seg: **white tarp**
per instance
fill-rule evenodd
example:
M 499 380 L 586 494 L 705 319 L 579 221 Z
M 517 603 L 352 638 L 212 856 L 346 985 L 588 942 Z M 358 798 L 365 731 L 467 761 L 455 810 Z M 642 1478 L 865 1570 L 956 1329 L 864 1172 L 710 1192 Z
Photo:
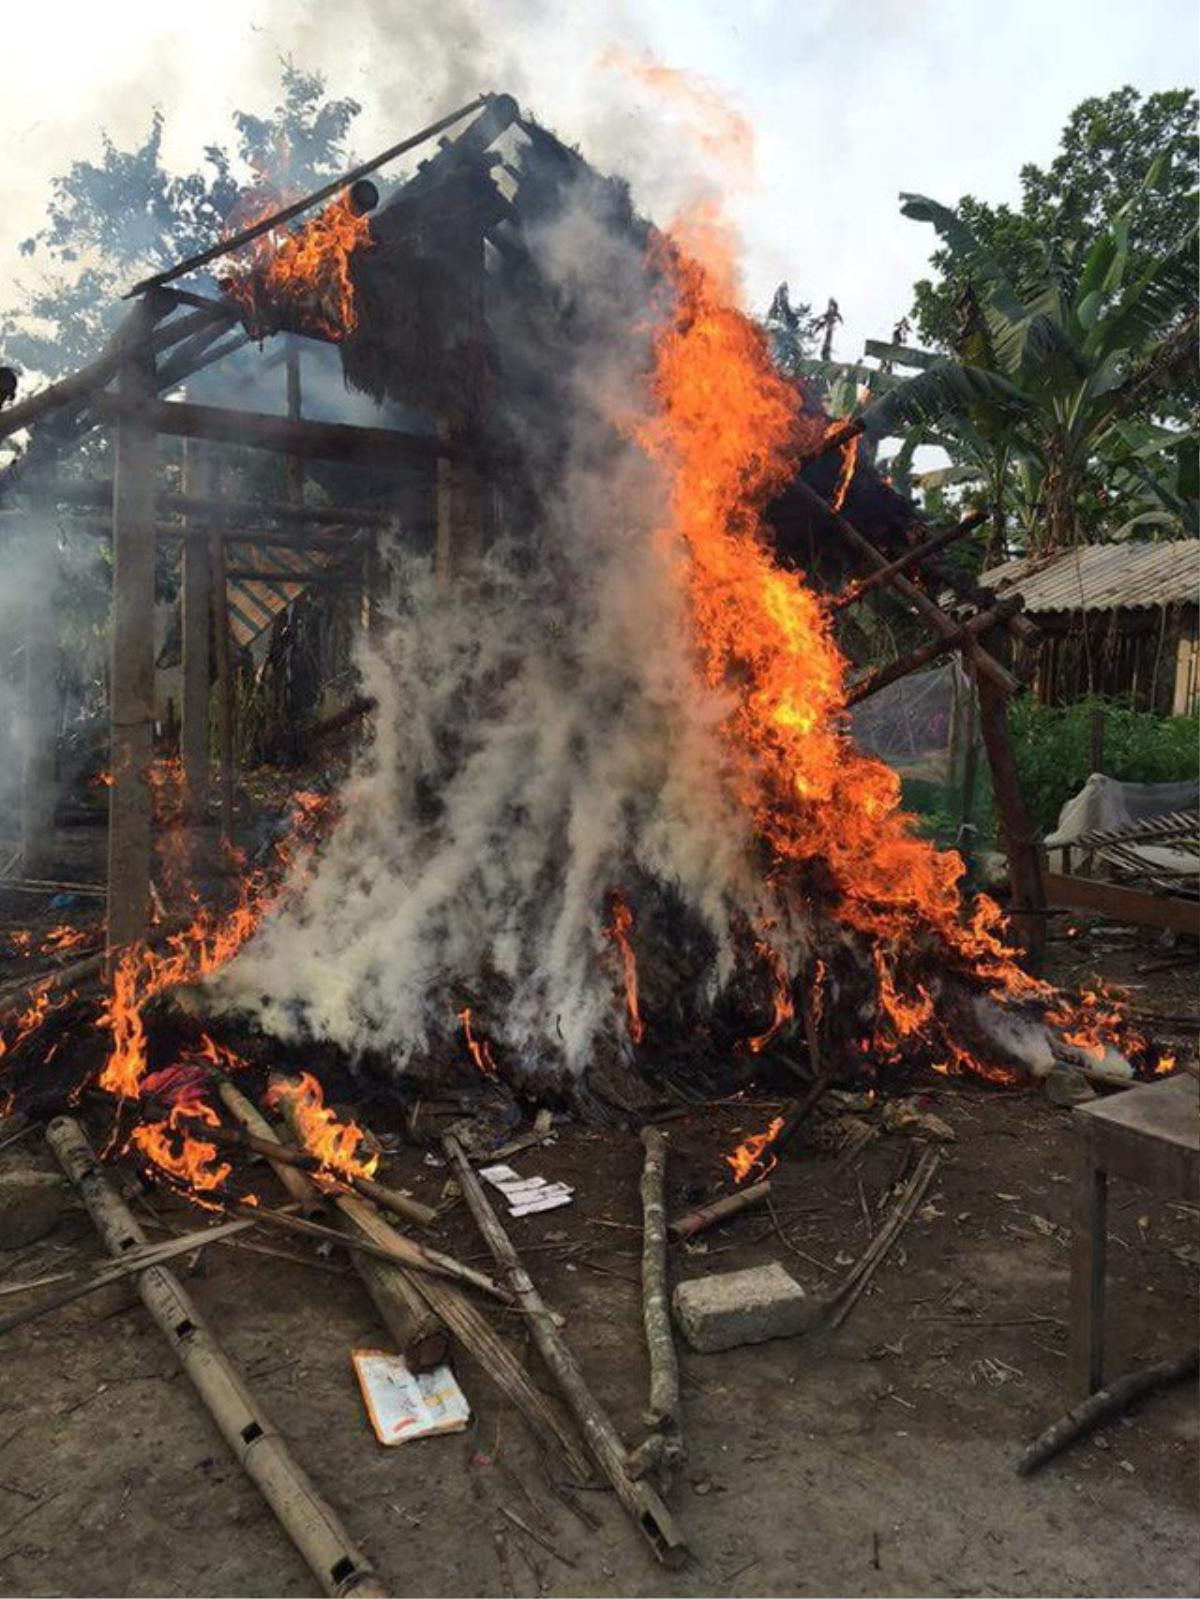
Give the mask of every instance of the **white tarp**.
M 1099 773 L 1093 773 L 1081 790 L 1064 804 L 1054 833 L 1045 840 L 1047 847 L 1056 847 L 1068 844 L 1084 834 L 1100 830 L 1112 830 L 1176 811 L 1196 809 L 1200 802 L 1200 780 L 1155 784 L 1123 783 Z

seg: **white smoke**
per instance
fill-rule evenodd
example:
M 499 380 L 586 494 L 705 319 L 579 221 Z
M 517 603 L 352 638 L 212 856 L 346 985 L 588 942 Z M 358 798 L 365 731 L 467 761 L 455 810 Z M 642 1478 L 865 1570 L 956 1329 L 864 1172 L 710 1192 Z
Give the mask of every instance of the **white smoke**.
M 272 1033 L 328 1039 L 352 1052 L 384 1048 L 401 1064 L 455 1028 L 455 1010 L 469 1002 L 507 1057 L 531 1066 L 560 1059 L 579 1071 L 600 1033 L 623 1030 L 619 964 L 604 931 L 612 890 L 626 891 L 638 910 L 637 881 L 672 888 L 711 940 L 714 992 L 732 972 L 734 923 L 766 913 L 750 827 L 725 788 L 719 724 L 729 707 L 698 673 L 661 474 L 621 426 L 645 410 L 652 321 L 645 264 L 637 247 L 577 203 L 543 231 L 536 252 L 551 293 L 563 303 L 586 303 L 590 336 L 576 355 L 568 390 L 572 420 L 567 461 L 541 503 L 541 525 L 490 551 L 477 581 L 442 592 L 427 567 L 397 558 L 397 612 L 383 638 L 362 652 L 363 689 L 378 700 L 375 741 L 342 795 L 344 814 L 311 879 L 212 985 L 216 1002 L 255 1013 Z

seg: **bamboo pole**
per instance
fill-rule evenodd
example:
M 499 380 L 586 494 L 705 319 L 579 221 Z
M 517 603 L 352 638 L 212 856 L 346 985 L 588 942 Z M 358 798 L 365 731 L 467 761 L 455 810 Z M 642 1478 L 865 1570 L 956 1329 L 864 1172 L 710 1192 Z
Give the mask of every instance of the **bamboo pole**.
M 447 1331 L 402 1268 L 355 1252 L 354 1265 L 385 1326 L 391 1333 L 411 1370 L 418 1372 L 431 1370 L 445 1362 L 448 1350 Z M 354 1233 L 400 1252 L 406 1241 L 359 1196 L 342 1192 L 334 1196 L 334 1203 Z M 232 1083 L 228 1083 L 229 1097 L 222 1093 L 223 1101 L 250 1127 L 253 1122 L 259 1135 L 282 1146 L 282 1140 L 258 1110 Z M 281 1179 L 294 1185 L 302 1184 L 315 1195 L 315 1184 L 294 1167 L 273 1163 Z M 282 1106 L 283 1117 L 294 1137 L 299 1136 L 287 1101 Z M 237 1107 L 232 1096 L 242 1103 Z
M 892 577 L 924 563 L 929 557 L 969 534 L 988 518 L 987 509 L 978 509 L 971 512 L 957 524 L 926 540 L 896 559 L 866 576 L 845 593 L 840 595 L 833 601 L 831 609 L 836 613 L 860 600 L 865 594 L 884 583 L 889 582 Z
M 663 1440 L 655 1463 L 667 1482 L 682 1463 L 685 1452 L 682 1437 L 679 1369 L 669 1310 L 667 1274 L 667 1234 L 665 1214 L 665 1175 L 668 1140 L 659 1128 L 645 1126 L 640 1133 L 645 1153 L 640 1189 L 643 1217 L 642 1285 L 643 1291 L 643 1322 L 650 1368 L 649 1399 L 643 1420 Z
M 479 1228 L 528 1319 L 531 1333 L 543 1360 L 576 1419 L 594 1459 L 659 1560 L 670 1567 L 681 1564 L 688 1552 L 681 1532 L 661 1498 L 647 1482 L 631 1480 L 625 1467 L 630 1454 L 612 1423 L 589 1389 L 577 1362 L 493 1210 L 474 1171 L 457 1141 L 448 1134 L 442 1144 L 454 1167 L 466 1201 Z
M 167 284 L 188 273 L 240 248 L 276 228 L 371 173 L 381 166 L 425 142 L 477 110 L 483 109 L 494 97 L 485 94 L 443 117 L 346 174 L 241 231 L 165 270 L 138 282 L 124 297 L 131 298 Z
M 872 570 L 878 571 L 887 566 L 887 558 L 844 516 L 835 510 L 802 480 L 797 478 L 791 488 L 829 520 L 845 541 Z M 939 634 L 958 643 L 959 625 L 903 574 L 896 573 L 889 580 L 889 586 Z M 979 671 L 1007 693 L 1016 693 L 1020 686 L 1018 680 L 976 641 L 970 640 L 967 647 Z
M 745 1209 L 763 1202 L 768 1198 L 772 1188 L 769 1181 L 762 1181 L 747 1188 L 739 1189 L 710 1204 L 692 1210 L 678 1217 L 669 1224 L 670 1233 L 675 1240 L 681 1241 L 691 1237 L 739 1213 Z
M 328 1174 L 317 1157 L 285 1144 L 279 1144 L 250 1131 L 241 1132 L 225 1127 L 209 1127 L 197 1122 L 193 1130 L 195 1134 L 227 1147 L 244 1149 L 264 1157 L 275 1163 L 286 1164 L 303 1172 Z M 338 1184 L 352 1188 L 365 1198 L 405 1220 L 427 1226 L 437 1219 L 437 1211 L 416 1200 L 372 1179 L 351 1176 L 335 1179 Z
M 846 706 L 853 706 L 903 678 L 998 626 L 1003 624 L 1018 611 L 1023 602 L 1021 595 L 1009 595 L 1001 599 L 991 608 L 979 613 L 962 624 L 955 636 L 943 636 L 928 640 L 904 656 L 877 669 L 862 680 L 851 686 L 846 695 Z
M 286 1446 L 200 1312 L 173 1275 L 160 1266 L 152 1266 L 138 1274 L 138 1291 L 150 1314 L 165 1335 L 181 1365 L 228 1444 L 327 1595 L 359 1599 L 383 1599 L 388 1591 Z M 62 1116 L 47 1127 L 47 1141 L 79 1194 L 110 1252 L 117 1256 L 146 1242 L 142 1229 L 106 1178 L 77 1120 Z

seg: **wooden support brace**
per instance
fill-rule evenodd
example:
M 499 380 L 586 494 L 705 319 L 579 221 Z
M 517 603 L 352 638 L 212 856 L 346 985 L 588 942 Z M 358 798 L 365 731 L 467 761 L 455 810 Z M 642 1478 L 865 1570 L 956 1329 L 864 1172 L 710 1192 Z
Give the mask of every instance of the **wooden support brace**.
M 882 553 L 840 513 L 836 511 L 801 479 L 796 479 L 791 488 L 830 520 L 844 540 L 872 570 L 878 571 L 889 565 Z M 959 625 L 924 593 L 901 574 L 894 574 L 888 581 L 890 587 L 942 636 L 958 643 Z M 977 641 L 970 641 L 966 648 L 979 672 L 1007 694 L 1016 693 L 1020 686 L 1018 680 Z
M 850 589 L 836 598 L 831 608 L 836 613 L 860 600 L 864 594 L 890 580 L 894 576 L 921 564 L 931 556 L 967 535 L 985 521 L 988 514 L 986 510 L 975 510 L 956 525 L 926 540 L 895 560 L 869 574 Z

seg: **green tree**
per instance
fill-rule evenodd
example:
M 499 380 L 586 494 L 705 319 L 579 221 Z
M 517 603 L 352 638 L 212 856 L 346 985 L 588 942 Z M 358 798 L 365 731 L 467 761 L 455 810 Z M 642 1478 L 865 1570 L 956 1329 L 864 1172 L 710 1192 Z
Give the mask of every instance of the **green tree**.
M 124 312 L 120 297 L 131 282 L 215 242 L 244 187 L 238 176 L 303 190 L 319 185 L 350 164 L 347 137 L 361 106 L 351 98 L 328 99 L 323 78 L 282 62 L 279 103 L 266 115 L 234 113 L 235 155 L 219 144 L 207 145 L 200 169 L 180 176 L 162 166 L 163 113 L 155 111 L 145 140 L 124 150 L 102 133 L 99 160 L 79 159 L 51 183 L 46 225 L 20 247 L 40 271 L 31 283 L 19 286 L 14 303 L 0 316 L 0 344 L 6 361 L 55 377 L 93 358 Z
M 995 254 L 961 215 L 923 196 L 903 196 L 903 213 L 934 225 L 954 274 L 967 286 L 967 305 L 955 351 L 875 401 L 866 412 L 870 432 L 877 438 L 920 428 L 923 442 L 941 443 L 982 477 L 997 519 L 994 555 L 999 555 L 1008 512 L 1015 516 L 1027 549 L 1050 549 L 1130 529 L 1128 488 L 1132 479 L 1157 493 L 1158 524 L 1184 534 L 1195 528 L 1194 429 L 1160 426 L 1195 372 L 1195 220 L 1174 246 L 1133 266 L 1132 232 L 1145 198 L 1169 180 L 1169 153 L 1164 151 L 1081 256 L 1076 240 L 1048 246 L 1041 275 L 1018 287 Z M 1172 468 L 1159 479 L 1153 468 L 1160 457 Z
M 1022 199 L 1017 209 L 964 196 L 956 208 L 957 215 L 1019 290 L 1043 278 L 1051 252 L 1069 280 L 1080 271 L 1090 249 L 1116 213 L 1130 203 L 1127 275 L 1135 281 L 1155 257 L 1172 251 L 1195 220 L 1200 151 L 1197 140 L 1198 97 L 1189 90 L 1171 90 L 1145 97 L 1128 85 L 1104 97 L 1089 98 L 1076 107 L 1064 128 L 1059 152 L 1046 170 L 1029 163 L 1020 172 Z M 925 346 L 955 350 L 971 317 L 971 279 L 961 258 L 944 243 L 930 258 L 938 276 L 915 284 L 913 314 Z M 1145 172 L 1160 155 L 1165 160 L 1161 182 L 1150 190 L 1142 185 Z

